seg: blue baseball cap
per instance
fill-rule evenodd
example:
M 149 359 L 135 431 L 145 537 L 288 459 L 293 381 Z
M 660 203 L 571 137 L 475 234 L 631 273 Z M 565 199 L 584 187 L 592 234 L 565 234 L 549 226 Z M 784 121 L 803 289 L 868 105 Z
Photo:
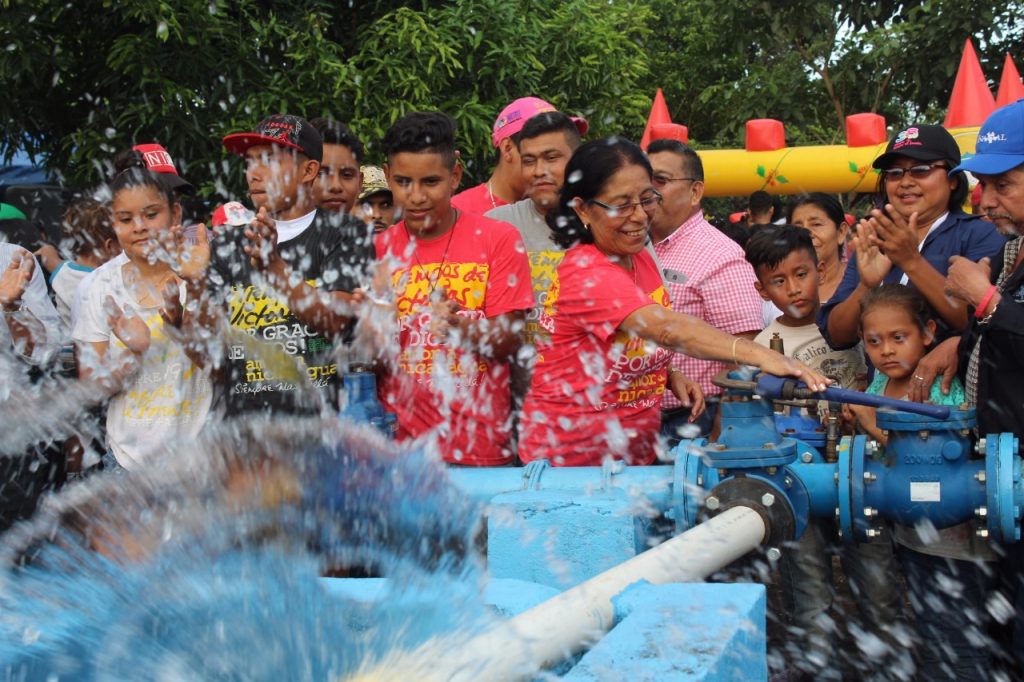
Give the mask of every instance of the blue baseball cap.
M 966 171 L 986 175 L 995 175 L 1003 173 L 1024 164 L 1024 98 L 996 110 L 986 119 L 979 131 L 975 154 L 964 161 L 951 172 Z

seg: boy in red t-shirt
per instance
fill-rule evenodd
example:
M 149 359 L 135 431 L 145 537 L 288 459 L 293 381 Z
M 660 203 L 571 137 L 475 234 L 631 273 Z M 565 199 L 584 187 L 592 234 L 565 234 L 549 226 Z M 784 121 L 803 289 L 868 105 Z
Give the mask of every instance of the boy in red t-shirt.
M 455 154 L 455 123 L 441 113 L 412 113 L 395 122 L 382 141 L 387 160 L 384 168 L 397 206 L 401 208 L 404 219 L 375 238 L 377 258 L 384 261 L 395 298 L 400 352 L 383 384 L 383 399 L 398 416 L 399 440 L 429 435 L 436 437 L 441 456 L 447 463 L 478 466 L 504 465 L 512 462 L 509 363 L 521 346 L 526 311 L 533 305 L 529 262 L 519 232 L 511 225 L 454 209 L 450 201 L 463 173 Z

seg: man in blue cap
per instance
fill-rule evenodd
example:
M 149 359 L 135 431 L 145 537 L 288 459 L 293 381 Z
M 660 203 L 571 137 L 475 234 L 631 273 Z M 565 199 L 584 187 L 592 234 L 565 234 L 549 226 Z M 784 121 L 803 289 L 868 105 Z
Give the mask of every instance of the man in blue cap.
M 980 206 L 985 215 L 1009 241 L 992 261 L 986 258 L 976 263 L 960 257 L 953 257 L 947 276 L 945 293 L 963 300 L 969 305 L 970 322 L 962 336 L 951 338 L 939 345 L 918 367 L 919 383 L 925 393 L 938 372 L 945 375 L 943 389 L 948 392 L 949 382 L 958 372 L 965 386 L 969 403 L 977 407 L 978 434 L 1008 433 L 1024 435 L 1024 263 L 1024 177 L 1024 103 L 1023 99 L 992 112 L 979 131 L 975 155 L 966 159 L 952 172 L 967 170 L 977 177 L 982 189 Z M 1020 580 L 1024 573 L 1024 557 L 1019 544 L 1005 548 L 1008 555 L 1003 568 L 1004 589 L 1016 593 L 1013 647 L 1019 665 L 1024 664 L 1024 591 Z M 913 400 L 923 400 L 916 387 L 909 397 Z
M 929 357 L 935 360 L 929 373 L 917 372 L 923 386 L 929 386 L 937 368 L 944 372 L 948 383 L 958 368 L 963 377 L 969 401 L 977 406 L 979 433 L 1024 433 L 1024 339 L 1024 252 L 1020 235 L 1024 233 L 1024 99 L 993 112 L 979 131 L 975 154 L 950 172 L 968 171 L 977 177 L 982 188 L 981 209 L 1000 232 L 1011 238 L 992 262 L 986 258 L 975 263 L 963 258 L 953 257 L 947 278 L 946 293 L 966 301 L 973 310 L 969 326 L 962 336 L 950 339 L 939 346 Z M 911 399 L 922 398 L 911 393 Z

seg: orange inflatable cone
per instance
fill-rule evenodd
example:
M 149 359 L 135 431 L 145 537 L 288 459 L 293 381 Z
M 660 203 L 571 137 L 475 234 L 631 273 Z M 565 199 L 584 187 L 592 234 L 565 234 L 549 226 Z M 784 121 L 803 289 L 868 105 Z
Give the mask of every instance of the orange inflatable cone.
M 1024 97 L 1024 84 L 1014 62 L 1009 54 L 1007 54 L 1005 60 L 995 104 L 996 108 L 1002 107 L 1011 104 Z
M 668 108 L 663 95 L 662 89 L 659 88 L 656 93 L 644 132 L 640 144 L 641 148 L 646 151 L 647 147 L 651 140 L 652 129 L 653 125 L 668 124 L 672 122 Z
M 980 126 L 995 108 L 995 102 L 970 39 L 968 37 L 952 91 L 944 125 L 948 129 L 961 127 Z

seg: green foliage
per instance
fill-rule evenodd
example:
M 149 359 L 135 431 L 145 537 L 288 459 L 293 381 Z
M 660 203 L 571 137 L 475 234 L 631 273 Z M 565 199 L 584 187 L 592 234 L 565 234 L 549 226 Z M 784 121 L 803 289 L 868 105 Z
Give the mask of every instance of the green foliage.
M 1019 20 L 1023 3 L 1007 0 L 927 0 L 913 3 L 891 0 L 870 3 L 826 0 L 794 0 L 784 3 L 761 0 L 654 0 L 655 37 L 649 44 L 652 74 L 647 83 L 648 92 L 662 86 L 675 120 L 689 125 L 692 138 L 704 146 L 729 146 L 742 144 L 744 122 L 751 118 L 773 117 L 785 121 L 789 144 L 828 144 L 843 140 L 845 115 L 861 112 L 881 113 L 895 127 L 916 120 L 942 120 L 966 38 L 971 37 L 989 77 L 997 80 L 1005 52 L 1020 56 L 1024 43 L 1024 26 Z
M 457 2 L 424 2 L 418 7 L 388 2 L 341 4 L 306 0 L 300 3 L 212 0 L 148 0 L 59 2 L 55 0 L 12 0 L 0 26 L 0 75 L 12 96 L 0 103 L 0 113 L 8 122 L 0 146 L 8 156 L 18 147 L 43 156 L 71 182 L 92 185 L 105 177 L 102 160 L 137 141 L 158 140 L 187 165 L 187 176 L 207 193 L 236 194 L 241 186 L 240 165 L 227 161 L 219 139 L 226 133 L 249 128 L 268 113 L 285 111 L 306 116 L 328 115 L 349 122 L 368 144 L 370 155 L 389 124 L 413 110 L 443 110 L 459 122 L 460 145 L 472 177 L 487 174 L 493 154 L 489 133 L 496 114 L 511 100 L 531 93 L 544 97 L 566 110 L 592 116 L 596 135 L 643 128 L 651 97 L 637 83 L 649 73 L 642 45 L 649 33 L 650 11 L 633 2 L 465 0 Z
M 858 2 L 826 0 L 614 0 L 420 0 L 414 3 L 379 0 L 0 0 L 0 78 L 8 95 L 0 102 L 0 152 L 8 157 L 19 147 L 42 157 L 72 183 L 91 186 L 105 178 L 104 160 L 136 141 L 159 140 L 187 167 L 187 176 L 207 194 L 238 195 L 242 166 L 227 157 L 219 140 L 226 133 L 247 129 L 268 113 L 285 111 L 311 117 L 325 114 L 349 122 L 367 143 L 371 161 L 381 161 L 376 144 L 392 121 L 412 110 L 440 109 L 456 118 L 469 182 L 485 177 L 492 163 L 491 126 L 498 111 L 515 98 L 530 94 L 545 97 L 563 110 L 588 116 L 593 136 L 616 134 L 639 138 L 656 88 L 663 87 L 674 119 L 688 125 L 696 147 L 741 146 L 747 119 L 769 117 L 785 121 L 789 144 L 837 143 L 844 139 L 843 118 L 850 113 L 875 110 L 893 125 L 942 118 L 965 38 L 972 36 L 988 76 L 997 79 L 1005 52 L 1021 57 L 1024 39 L 1020 0 L 942 0 Z

